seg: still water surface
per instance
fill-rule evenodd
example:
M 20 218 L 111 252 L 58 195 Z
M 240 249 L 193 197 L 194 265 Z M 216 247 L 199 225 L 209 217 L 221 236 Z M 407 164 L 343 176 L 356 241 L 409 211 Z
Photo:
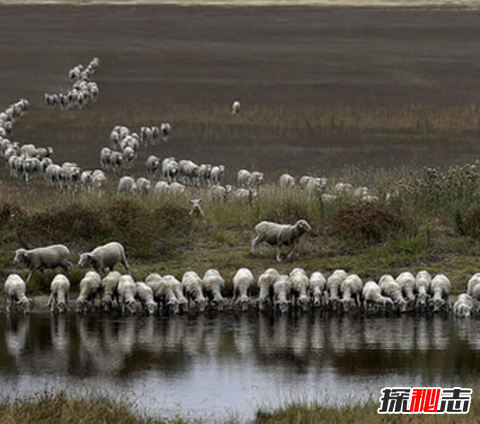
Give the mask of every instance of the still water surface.
M 225 418 L 234 415 L 244 420 L 251 419 L 258 407 L 278 407 L 288 401 L 314 401 L 322 404 L 339 405 L 378 399 L 382 387 L 394 385 L 407 386 L 475 386 L 480 369 L 480 327 L 475 320 L 461 321 L 446 317 L 375 317 L 364 318 L 317 315 L 301 316 L 275 316 L 253 313 L 242 315 L 227 314 L 219 316 L 185 316 L 170 318 L 129 318 L 96 316 L 78 317 L 74 315 L 58 317 L 46 315 L 0 317 L 0 376 L 2 396 L 23 396 L 46 389 L 53 391 L 64 390 L 71 394 L 97 392 L 118 398 L 134 400 L 139 409 L 155 415 L 172 416 Z

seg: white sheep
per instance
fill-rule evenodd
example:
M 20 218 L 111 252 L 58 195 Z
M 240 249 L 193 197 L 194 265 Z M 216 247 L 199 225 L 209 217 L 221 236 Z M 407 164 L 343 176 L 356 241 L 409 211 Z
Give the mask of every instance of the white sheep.
M 414 292 L 415 290 L 415 277 L 409 272 L 403 272 L 395 279 L 402 289 L 402 293 L 407 302 L 407 309 L 411 311 L 414 307 L 416 302 L 416 297 Z
M 115 271 L 111 271 L 104 277 L 102 281 L 103 289 L 103 294 L 102 298 L 101 305 L 105 312 L 109 311 L 113 304 L 113 301 L 116 300 L 118 305 L 119 300 L 118 299 L 118 285 L 119 281 L 122 276 L 121 272 Z
M 326 302 L 326 280 L 324 276 L 321 272 L 317 271 L 311 274 L 310 279 L 310 289 L 312 306 L 315 308 L 319 308 L 325 306 Z
M 172 183 L 171 183 L 168 190 L 168 194 L 174 197 L 178 197 L 184 195 L 186 191 L 186 187 L 180 183 L 174 182 Z
M 372 307 L 376 310 L 380 308 L 387 309 L 385 310 L 392 309 L 393 311 L 394 305 L 393 300 L 390 298 L 382 295 L 380 286 L 374 281 L 368 281 L 363 288 L 362 296 L 364 301 L 364 308 L 367 313 Z
M 250 297 L 251 286 L 254 284 L 254 277 L 251 271 L 247 268 L 240 268 L 236 273 L 232 279 L 233 287 L 233 304 L 240 307 L 243 312 L 249 311 L 248 310 L 251 302 Z
M 225 285 L 225 282 L 218 270 L 214 269 L 210 269 L 205 272 L 202 282 L 203 291 L 205 295 L 213 306 L 219 311 L 223 311 L 225 301 L 223 295 L 221 293 Z
M 274 303 L 275 309 L 278 309 L 282 314 L 288 312 L 291 301 L 290 295 L 291 291 L 291 283 L 290 279 L 288 275 L 279 275 L 273 286 L 274 299 Z
M 136 182 L 137 190 L 140 195 L 148 196 L 151 190 L 152 186 L 152 185 L 151 181 L 145 178 L 141 177 L 142 178 L 138 178 Z
M 229 185 L 225 186 L 215 185 L 211 187 L 211 192 L 212 200 L 215 202 L 226 202 L 227 200 L 228 194 L 232 191 L 232 187 Z
M 119 181 L 117 190 L 117 194 L 119 194 L 123 193 L 127 195 L 132 195 L 137 193 L 138 189 L 137 190 L 137 185 L 135 181 L 132 177 L 128 176 L 123 176 Z
M 132 315 L 136 315 L 136 299 L 135 301 L 136 293 L 136 283 L 130 275 L 122 275 L 119 280 L 117 289 L 118 295 L 118 299 L 121 309 L 123 315 L 125 315 L 126 310 Z
M 189 213 L 189 216 L 199 217 L 203 217 L 205 216 L 202 207 L 201 209 L 201 204 L 203 200 L 203 199 L 199 198 L 201 199 L 192 199 L 188 201 L 191 205 L 191 209 Z
M 146 161 L 147 175 L 153 178 L 155 177 L 161 165 L 160 160 L 159 158 L 153 155 L 150 155 Z
M 66 276 L 62 274 L 57 274 L 51 282 L 50 288 L 51 294 L 47 306 L 50 307 L 50 311 L 54 313 L 57 309 L 61 313 L 63 313 L 70 309 L 68 303 L 69 299 L 70 281 Z
M 170 158 L 165 158 L 162 162 L 162 172 L 163 176 L 169 183 L 176 182 L 176 180 L 180 172 L 180 168 L 179 163 L 175 160 L 176 159 L 172 157 Z
M 158 181 L 155 186 L 154 188 L 154 192 L 155 196 L 161 197 L 169 194 L 169 188 L 170 188 L 168 183 L 164 181 Z
M 265 306 L 268 305 L 273 308 L 273 286 L 276 281 L 280 275 L 278 271 L 273 268 L 269 268 L 259 276 L 257 284 L 259 288 L 259 294 L 257 300 L 257 306 L 260 310 L 264 310 Z
M 473 299 L 468 293 L 464 293 L 459 295 L 453 307 L 453 311 L 455 315 L 460 318 L 470 318 L 472 313 L 473 305 Z
M 342 269 L 337 269 L 328 277 L 326 285 L 327 294 L 328 296 L 327 303 L 330 309 L 335 310 L 341 305 L 340 294 L 340 290 L 342 282 L 347 278 L 348 274 Z
M 247 205 L 252 205 L 253 199 L 258 196 L 258 192 L 250 187 L 248 189 L 240 188 L 233 192 L 233 197 L 239 201 L 240 202 Z
M 220 165 L 216 166 L 213 166 L 211 172 L 211 176 L 212 184 L 215 185 L 220 185 L 222 182 L 225 169 L 225 165 Z
M 78 297 L 76 301 L 77 309 L 77 313 L 87 312 L 91 305 L 92 309 L 95 309 L 95 297 L 99 297 L 101 303 L 101 296 L 103 287 L 101 277 L 97 272 L 93 271 L 88 271 L 85 275 L 80 282 L 80 292 Z
M 382 294 L 392 299 L 396 308 L 400 312 L 406 312 L 407 303 L 402 294 L 402 290 L 400 286 L 390 274 L 385 274 L 380 278 L 378 286 L 380 286 Z
M 476 273 L 469 279 L 468 284 L 468 293 L 472 298 L 476 300 L 480 300 L 480 273 Z
M 290 272 L 289 276 L 291 284 L 291 296 L 294 301 L 294 305 L 295 309 L 300 306 L 303 312 L 307 312 L 309 307 L 309 295 L 310 281 L 304 269 L 300 268 L 295 268 Z
M 363 281 L 361 279 L 357 274 L 350 274 L 343 280 L 340 286 L 340 292 L 342 293 L 342 297 L 341 302 L 343 306 L 343 311 L 348 312 L 353 308 L 361 308 L 362 302 Z
M 450 305 L 449 300 L 451 289 L 451 284 L 449 279 L 443 274 L 438 274 L 431 280 L 431 293 L 432 297 L 429 305 L 433 310 L 433 312 L 437 312 L 443 310 L 450 310 Z
M 10 314 L 12 303 L 16 301 L 16 308 L 26 314 L 30 313 L 30 300 L 26 296 L 26 285 L 24 280 L 17 274 L 10 274 L 5 281 L 4 290 L 6 298 L 6 312 Z
M 194 271 L 187 271 L 183 276 L 181 281 L 183 288 L 185 294 L 188 301 L 193 301 L 195 304 L 199 312 L 204 312 L 206 304 L 206 300 L 202 288 L 202 280 L 200 276 Z
M 107 178 L 104 172 L 100 170 L 95 170 L 92 174 L 92 186 L 97 193 L 99 197 L 102 195 L 105 189 Z
M 252 253 L 254 253 L 256 247 L 264 242 L 277 247 L 277 253 L 276 258 L 277 262 L 281 262 L 281 255 L 280 248 L 283 246 L 293 247 L 287 256 L 288 260 L 293 254 L 301 237 L 307 232 L 311 231 L 311 227 L 306 220 L 300 219 L 295 225 L 284 225 L 266 221 L 261 222 L 255 226 L 256 237 L 252 239 L 251 243 Z
M 97 247 L 93 251 L 84 253 L 80 255 L 80 259 L 77 265 L 82 268 L 86 268 L 90 267 L 95 269 L 98 273 L 102 273 L 106 267 L 113 271 L 116 263 L 121 263 L 125 268 L 128 273 L 131 273 L 127 261 L 124 248 L 119 242 L 111 242 L 104 245 Z
M 154 315 L 158 309 L 158 305 L 156 301 L 155 303 L 154 297 L 154 293 L 151 287 L 149 287 L 146 283 L 142 282 L 136 282 L 136 295 L 137 299 L 141 302 L 143 309 L 147 315 Z
M 416 308 L 422 311 L 426 309 L 430 298 L 429 292 L 430 294 L 431 282 L 432 278 L 428 271 L 423 270 L 418 272 L 415 279 L 415 290 L 417 294 Z
M 69 260 L 70 256 L 70 252 L 68 248 L 61 244 L 54 245 L 27 250 L 22 248 L 16 250 L 13 262 L 14 265 L 21 264 L 25 265 L 30 271 L 26 281 L 29 281 L 33 273 L 38 270 L 42 271 L 46 269 L 54 269 L 61 266 L 65 273 L 69 272 L 72 266 L 71 262 Z
M 175 294 L 172 286 L 169 282 L 164 280 L 158 273 L 153 273 L 146 277 L 145 282 L 148 286 L 152 288 L 154 294 L 154 298 L 158 303 L 160 309 L 160 305 L 164 308 L 169 312 L 175 314 L 175 315 L 179 313 L 179 302 Z
M 237 172 L 237 185 L 240 187 L 246 188 L 250 187 L 250 182 L 251 174 L 248 170 L 244 169 L 242 169 Z
M 249 180 L 249 186 L 254 189 L 258 190 L 264 183 L 264 174 L 260 172 L 255 171 L 251 173 Z
M 172 125 L 171 124 L 167 122 L 168 123 L 161 123 L 160 127 L 160 131 L 162 135 L 162 140 L 165 142 L 167 142 L 171 133 L 172 129 Z
M 237 100 L 232 103 L 232 115 L 239 114 L 241 110 L 241 103 Z
M 162 280 L 167 283 L 171 288 L 178 302 L 180 309 L 184 312 L 188 311 L 188 302 L 187 298 L 183 295 L 183 287 L 180 281 L 179 281 L 172 275 L 165 275 Z
M 292 175 L 288 174 L 282 174 L 279 179 L 279 186 L 282 188 L 294 187 L 295 185 L 295 179 Z

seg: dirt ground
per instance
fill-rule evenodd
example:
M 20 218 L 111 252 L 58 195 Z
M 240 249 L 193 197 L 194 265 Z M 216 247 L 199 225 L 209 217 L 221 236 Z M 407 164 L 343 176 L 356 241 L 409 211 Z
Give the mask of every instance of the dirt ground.
M 151 153 L 163 157 L 190 158 L 198 162 L 225 163 L 230 180 L 240 167 L 262 169 L 273 177 L 284 171 L 299 174 L 312 170 L 326 175 L 347 165 L 392 167 L 415 163 L 428 165 L 457 163 L 476 159 L 480 152 L 478 140 L 480 77 L 480 11 L 445 9 L 282 8 L 256 7 L 106 6 L 30 6 L 0 6 L 0 108 L 22 97 L 31 100 L 33 106 L 31 114 L 18 124 L 13 138 L 20 141 L 54 146 L 56 161 L 74 160 L 82 167 L 98 167 L 99 149 L 108 144 L 108 135 L 114 124 L 125 124 L 138 131 L 140 125 L 171 121 L 174 130 L 171 143 L 141 152 L 141 161 Z M 87 64 L 96 55 L 102 60 L 98 80 L 100 100 L 81 112 L 47 111 L 42 102 L 42 93 L 65 91 L 68 87 L 67 72 L 78 63 Z M 235 98 L 243 103 L 241 116 L 231 117 L 230 106 Z M 143 163 L 135 169 L 139 174 L 144 172 Z

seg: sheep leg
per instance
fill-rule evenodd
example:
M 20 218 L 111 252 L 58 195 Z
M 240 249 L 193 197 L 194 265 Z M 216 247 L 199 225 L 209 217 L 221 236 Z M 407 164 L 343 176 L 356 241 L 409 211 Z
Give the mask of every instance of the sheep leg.
M 12 301 L 11 297 L 7 295 L 6 298 L 6 312 L 9 313 L 10 313 L 12 302 Z
M 33 271 L 30 271 L 27 277 L 26 282 L 27 283 L 28 283 L 32 275 Z
M 296 246 L 294 246 L 290 252 L 288 254 L 286 258 L 288 259 L 286 260 L 290 260 L 292 256 L 296 249 Z
M 54 312 L 55 308 L 55 302 L 54 297 L 55 297 L 54 293 L 51 293 L 51 294 L 48 301 L 47 306 L 48 307 L 50 308 L 50 312 Z
M 280 248 L 278 245 L 277 248 L 276 261 L 280 263 L 282 261 L 281 256 Z
M 252 254 L 256 251 L 255 250 L 259 243 L 259 238 L 258 236 L 254 238 L 251 241 L 251 252 Z
M 130 274 L 130 269 L 127 261 L 125 257 L 123 258 L 122 258 L 121 262 L 122 264 L 125 268 L 128 274 Z

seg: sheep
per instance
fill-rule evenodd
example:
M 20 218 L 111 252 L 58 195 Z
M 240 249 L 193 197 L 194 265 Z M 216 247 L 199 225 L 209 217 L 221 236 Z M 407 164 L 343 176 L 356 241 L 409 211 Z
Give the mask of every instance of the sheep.
M 51 294 L 47 305 L 52 313 L 58 310 L 61 314 L 70 309 L 68 302 L 69 298 L 70 282 L 66 276 L 62 274 L 57 274 L 51 282 L 50 288 Z
M 341 303 L 340 296 L 340 290 L 342 282 L 347 278 L 348 274 L 342 269 L 337 269 L 331 274 L 327 280 L 326 286 L 328 297 L 327 303 L 330 309 L 336 310 Z
M 178 197 L 186 193 L 186 187 L 180 183 L 174 182 L 170 184 L 168 192 L 171 196 Z
M 26 285 L 24 280 L 17 274 L 10 274 L 5 281 L 4 290 L 6 298 L 6 312 L 10 313 L 12 304 L 15 300 L 17 310 L 23 311 L 27 315 L 30 311 L 30 300 L 26 296 Z
M 264 185 L 264 174 L 256 171 L 251 173 L 249 180 L 249 186 L 253 188 L 254 189 L 258 190 L 260 186 Z
M 102 273 L 107 266 L 112 272 L 116 263 L 121 263 L 125 268 L 128 273 L 130 273 L 129 266 L 126 257 L 124 248 L 119 242 L 111 242 L 104 245 L 97 247 L 92 251 L 81 254 L 78 266 L 82 268 L 93 267 L 98 273 Z
M 257 284 L 259 288 L 259 294 L 257 300 L 257 306 L 259 310 L 263 310 L 267 304 L 271 307 L 273 306 L 273 286 L 275 282 L 276 282 L 280 275 L 278 271 L 273 268 L 269 268 L 263 273 L 259 276 Z
M 340 182 L 335 185 L 334 190 L 337 194 L 342 195 L 344 195 L 352 193 L 354 189 L 352 185 L 348 183 L 347 183 Z
M 105 312 L 108 312 L 112 306 L 114 300 L 117 299 L 117 305 L 119 301 L 118 298 L 118 285 L 119 281 L 122 276 L 121 272 L 115 271 L 111 271 L 104 277 L 102 281 L 103 289 L 103 294 L 101 302 L 101 306 Z
M 277 253 L 276 258 L 277 262 L 281 262 L 281 254 L 280 250 L 281 246 L 286 246 L 293 247 L 287 256 L 287 260 L 291 258 L 301 237 L 306 233 L 311 232 L 311 227 L 306 220 L 301 219 L 294 225 L 284 225 L 266 221 L 261 222 L 255 226 L 256 237 L 252 239 L 251 244 L 252 254 L 253 254 L 257 246 L 264 242 L 277 247 Z
M 275 309 L 278 309 L 282 314 L 288 312 L 289 306 L 291 302 L 290 296 L 292 284 L 288 275 L 279 275 L 279 276 L 273 285 L 274 303 Z
M 152 155 L 150 156 L 149 156 L 146 162 L 147 174 L 149 177 L 154 178 L 160 168 L 160 160 L 157 156 Z
M 13 261 L 14 265 L 21 264 L 25 265 L 30 271 L 26 280 L 28 282 L 35 271 L 39 270 L 43 272 L 44 269 L 52 269 L 60 267 L 67 273 L 71 270 L 72 264 L 69 260 L 70 252 L 68 248 L 61 244 L 54 245 L 27 250 L 22 248 L 15 250 L 15 256 Z
M 219 312 L 223 311 L 224 305 L 224 299 L 221 292 L 225 285 L 225 281 L 220 274 L 217 269 L 210 269 L 205 272 L 202 282 L 202 285 L 204 293 L 206 297 L 209 301 Z
M 189 216 L 199 217 L 203 217 L 205 216 L 203 211 L 201 207 L 201 202 L 202 204 L 203 199 L 199 198 L 201 199 L 193 199 L 188 201 L 191 205 L 191 209 L 189 213 Z
M 211 187 L 211 192 L 212 200 L 215 202 L 226 202 L 228 194 L 231 192 L 232 188 L 230 185 L 225 186 L 215 185 Z
M 232 103 L 232 115 L 239 114 L 241 110 L 241 103 L 237 100 Z
M 161 123 L 160 127 L 160 131 L 162 135 L 162 139 L 165 143 L 168 142 L 170 134 L 171 134 L 172 128 L 171 124 L 167 122 L 168 123 Z
M 341 303 L 342 303 L 344 312 L 349 312 L 352 307 L 360 308 L 362 304 L 362 297 L 363 283 L 360 277 L 356 274 L 349 274 L 342 282 L 340 288 L 342 295 Z
M 363 288 L 362 295 L 364 302 L 364 306 L 365 312 L 368 312 L 372 305 L 375 309 L 379 308 L 390 309 L 394 309 L 394 304 L 392 299 L 381 294 L 381 288 L 376 282 L 372 281 L 368 281 Z
M 104 172 L 100 170 L 95 170 L 92 174 L 92 185 L 94 189 L 95 190 L 96 190 L 99 197 L 101 196 L 103 192 L 106 185 L 107 178 Z
M 282 174 L 279 179 L 279 186 L 282 188 L 294 187 L 295 185 L 295 179 L 292 175 L 288 174 Z
M 233 304 L 240 307 L 243 313 L 244 312 L 248 311 L 251 302 L 250 297 L 251 286 L 254 284 L 254 277 L 251 271 L 247 268 L 240 268 L 236 273 L 232 279 L 233 287 Z
M 428 272 L 424 270 L 425 271 L 419 271 L 416 276 L 415 281 L 415 285 L 414 287 L 417 294 L 416 308 L 422 311 L 426 309 L 430 296 L 429 296 L 431 284 L 432 277 Z
M 256 190 L 254 190 L 250 187 L 247 189 L 241 188 L 236 190 L 233 194 L 234 197 L 239 201 L 244 204 L 252 205 L 253 200 L 258 194 Z
M 215 185 L 220 185 L 222 182 L 225 169 L 225 165 L 220 165 L 216 166 L 213 166 L 211 172 L 211 176 L 212 184 Z
M 117 194 L 125 193 L 127 195 L 131 195 L 136 194 L 138 189 L 135 181 L 132 177 L 128 176 L 123 176 L 119 181 L 117 190 Z
M 195 186 L 195 187 L 199 186 L 199 166 L 190 160 L 181 160 L 179 163 L 180 169 L 180 173 L 183 179 L 183 183 L 188 185 Z
M 451 284 L 448 278 L 443 274 L 438 274 L 431 280 L 431 293 L 432 297 L 430 300 L 429 305 L 433 312 L 438 312 L 442 310 L 450 310 L 450 305 L 449 300 L 451 289 Z
M 211 176 L 212 166 L 208 164 L 201 164 L 199 168 L 198 175 L 199 181 L 199 185 L 205 187 L 209 186 L 211 181 Z
M 400 286 L 405 299 L 407 302 L 407 309 L 411 311 L 414 307 L 416 302 L 416 298 L 414 293 L 415 287 L 415 277 L 409 272 L 403 272 L 395 279 Z
M 92 308 L 95 309 L 95 297 L 98 296 L 101 302 L 102 287 L 103 289 L 102 282 L 100 275 L 94 271 L 88 271 L 85 275 L 80 282 L 80 293 L 76 301 L 77 308 L 77 313 L 87 312 L 91 303 Z
M 179 302 L 175 294 L 172 286 L 169 282 L 165 280 L 157 273 L 152 273 L 145 279 L 145 283 L 153 290 L 154 295 L 154 299 L 159 302 L 159 309 L 161 305 L 167 309 L 171 313 L 175 314 L 175 315 L 179 313 Z
M 318 271 L 311 274 L 310 279 L 310 289 L 312 306 L 315 308 L 319 308 L 325 306 L 325 302 L 326 298 L 325 299 L 326 280 L 324 276 L 321 272 Z
M 160 197 L 161 196 L 168 195 L 169 193 L 169 188 L 170 188 L 168 183 L 163 181 L 158 181 L 155 186 L 154 189 L 154 193 L 155 195 Z
M 152 185 L 151 181 L 145 178 L 138 178 L 136 182 L 137 190 L 140 195 L 148 196 L 151 190 L 152 186 Z
M 291 296 L 294 300 L 294 306 L 296 310 L 298 305 L 301 308 L 303 312 L 307 312 L 309 307 L 309 295 L 310 281 L 305 271 L 301 268 L 296 268 L 291 271 L 289 276 L 291 284 Z
M 178 302 L 180 309 L 184 312 L 188 311 L 188 302 L 187 298 L 183 295 L 183 287 L 180 281 L 177 280 L 174 276 L 170 275 L 165 275 L 162 280 L 167 283 L 171 288 Z
M 385 274 L 380 278 L 378 286 L 379 284 L 382 294 L 392 299 L 396 308 L 400 312 L 405 312 L 407 304 L 406 300 L 402 297 L 402 290 L 400 286 L 390 274 Z
M 237 185 L 240 187 L 246 188 L 250 187 L 250 182 L 251 174 L 248 170 L 242 169 L 238 171 L 237 176 Z
M 473 307 L 473 299 L 468 293 L 464 293 L 459 295 L 455 303 L 454 302 L 453 310 L 456 317 L 463 318 L 470 318 Z
M 192 271 L 187 271 L 183 276 L 181 281 L 186 297 L 188 301 L 192 300 L 195 304 L 199 312 L 204 312 L 206 304 L 206 300 L 202 290 L 202 280 L 196 272 Z
M 136 294 L 137 298 L 141 303 L 143 309 L 147 315 L 155 315 L 158 308 L 158 304 L 154 301 L 154 294 L 152 288 L 147 285 L 146 283 L 142 282 L 136 282 Z
M 136 293 L 136 284 L 133 279 L 130 275 L 122 275 L 119 280 L 117 288 L 118 296 L 118 300 L 123 316 L 127 310 L 130 315 L 136 315 L 136 299 L 135 301 Z
M 176 180 L 180 172 L 180 168 L 179 163 L 174 159 L 176 158 L 170 157 L 172 158 L 167 158 L 162 161 L 162 173 L 164 178 L 170 183 L 176 182 Z

